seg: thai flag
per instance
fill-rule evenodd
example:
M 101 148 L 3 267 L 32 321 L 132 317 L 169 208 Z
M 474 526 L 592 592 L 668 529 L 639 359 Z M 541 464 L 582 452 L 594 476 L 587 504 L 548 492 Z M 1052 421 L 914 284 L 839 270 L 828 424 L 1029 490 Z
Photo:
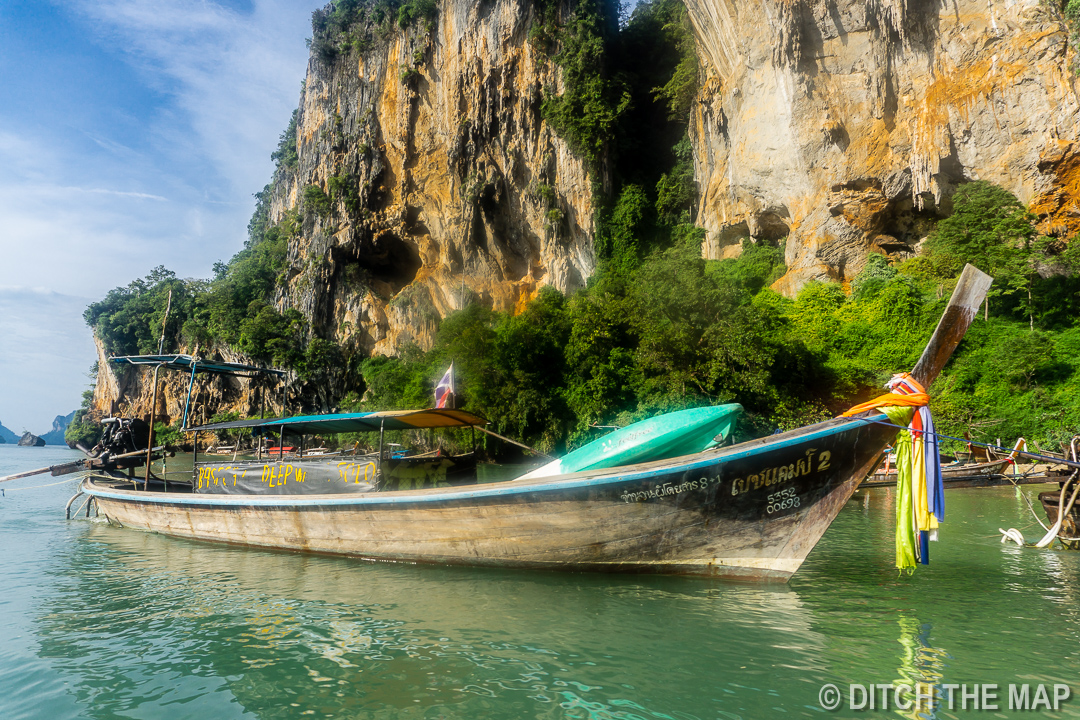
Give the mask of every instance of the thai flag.
M 454 382 L 454 367 L 453 362 L 436 386 L 435 391 L 435 408 L 444 408 L 449 407 L 451 396 L 455 395 Z

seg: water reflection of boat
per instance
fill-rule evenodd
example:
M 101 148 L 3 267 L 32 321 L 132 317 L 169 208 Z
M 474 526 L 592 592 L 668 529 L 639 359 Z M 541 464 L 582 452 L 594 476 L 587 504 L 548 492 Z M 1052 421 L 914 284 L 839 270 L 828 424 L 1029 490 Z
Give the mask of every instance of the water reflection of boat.
M 219 481 L 191 489 L 124 485 L 124 481 L 86 480 L 80 490 L 94 498 L 101 513 L 115 524 L 183 537 L 395 561 L 582 570 L 649 572 L 788 579 L 798 568 L 863 479 L 879 463 L 883 449 L 900 429 L 874 410 L 727 447 L 645 463 L 502 483 L 467 483 L 411 490 L 390 484 L 382 442 L 371 473 L 341 492 L 309 494 L 307 481 L 296 482 L 296 468 L 272 462 L 229 476 L 235 488 L 250 479 L 250 488 L 275 492 L 233 494 Z M 417 427 L 482 427 L 483 419 L 457 409 L 412 412 L 305 417 L 246 422 L 254 430 L 306 433 L 355 431 L 364 425 L 381 435 L 395 423 Z M 961 340 L 989 288 L 990 278 L 968 265 L 912 375 L 928 388 Z
M 772 688 L 778 668 L 789 677 L 816 667 L 828 640 L 818 632 L 798 593 L 785 586 L 702 583 L 667 577 L 572 576 L 336 562 L 331 559 L 173 541 L 151 534 L 126 532 L 97 523 L 55 570 L 58 586 L 39 607 L 35 630 L 40 655 L 63 676 L 65 689 L 79 700 L 87 717 L 115 719 L 139 707 L 139 716 L 216 717 L 244 715 L 264 719 L 303 717 L 303 711 L 349 718 L 568 717 L 559 703 L 591 702 L 603 712 L 592 716 L 623 717 L 632 702 L 643 716 L 716 717 L 725 707 L 765 717 L 778 700 L 753 687 L 729 694 L 698 691 L 690 668 L 706 667 Z M 650 658 L 677 656 L 687 669 L 658 671 Z M 784 699 L 795 707 L 811 700 L 807 694 Z

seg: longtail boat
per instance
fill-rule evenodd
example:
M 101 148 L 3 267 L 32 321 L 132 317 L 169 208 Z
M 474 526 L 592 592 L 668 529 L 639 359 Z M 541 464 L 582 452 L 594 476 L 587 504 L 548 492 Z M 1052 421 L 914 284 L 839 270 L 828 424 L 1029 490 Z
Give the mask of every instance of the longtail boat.
M 185 538 L 403 562 L 596 571 L 644 572 L 786 580 L 795 573 L 864 478 L 879 465 L 886 447 L 901 429 L 875 410 L 747 442 L 649 462 L 548 476 L 489 483 L 438 475 L 408 489 L 393 480 L 395 458 L 383 448 L 361 468 L 338 473 L 340 459 L 313 459 L 331 479 L 316 480 L 314 465 L 282 457 L 226 472 L 220 462 L 196 467 L 194 481 L 184 487 L 88 477 L 80 486 L 111 524 Z M 993 279 L 968 265 L 911 376 L 928 388 L 958 345 L 981 305 Z M 316 431 L 353 430 L 365 422 L 381 435 L 391 427 L 441 422 L 448 427 L 482 427 L 483 419 L 460 410 L 427 410 L 414 413 L 322 416 L 247 422 L 246 426 L 263 433 Z

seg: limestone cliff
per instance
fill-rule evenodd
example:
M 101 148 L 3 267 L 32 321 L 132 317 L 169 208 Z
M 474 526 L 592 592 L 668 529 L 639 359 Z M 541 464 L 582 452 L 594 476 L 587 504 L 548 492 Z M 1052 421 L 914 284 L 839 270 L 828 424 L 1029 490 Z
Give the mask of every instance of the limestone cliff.
M 1007 187 L 1038 214 L 1044 232 L 1065 236 L 1080 229 L 1080 142 L 1080 118 L 1073 53 L 1059 11 L 1037 0 L 931 2 L 922 0 L 685 0 L 695 31 L 702 67 L 702 85 L 690 124 L 701 196 L 697 220 L 708 230 L 704 256 L 719 257 L 736 252 L 740 237 L 786 238 L 788 273 L 776 286 L 790 294 L 812 277 L 848 280 L 863 267 L 867 252 L 909 253 L 924 234 L 925 219 L 949 210 L 949 197 L 959 182 L 982 179 Z
M 559 69 L 528 40 L 535 14 L 533 0 L 441 0 L 430 23 L 417 22 L 402 31 L 393 21 L 377 26 L 370 17 L 359 30 L 363 43 L 345 44 L 342 34 L 316 39 L 323 52 L 313 52 L 301 97 L 296 129 L 297 165 L 279 171 L 272 189 L 271 222 L 278 222 L 298 209 L 304 222 L 290 247 L 288 278 L 279 303 L 302 311 L 316 333 L 373 353 L 394 354 L 409 341 L 428 346 L 439 318 L 462 306 L 473 294 L 500 310 L 512 310 L 531 299 L 543 284 L 568 292 L 582 285 L 594 268 L 592 180 L 584 164 L 541 118 L 543 89 L 560 87 Z M 331 202 L 320 212 L 312 208 L 321 191 Z

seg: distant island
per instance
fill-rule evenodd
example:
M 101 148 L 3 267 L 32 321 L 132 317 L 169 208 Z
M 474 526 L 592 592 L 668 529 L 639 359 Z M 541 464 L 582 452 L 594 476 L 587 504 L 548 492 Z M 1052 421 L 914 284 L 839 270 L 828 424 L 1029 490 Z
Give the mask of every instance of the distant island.
M 52 428 L 49 432 L 45 433 L 40 436 L 48 445 L 66 445 L 64 437 L 67 427 L 73 420 L 75 415 L 75 411 L 73 411 L 65 416 L 56 416 L 53 421 Z
M 51 431 L 33 437 L 41 438 L 46 445 L 66 445 L 64 438 L 65 431 L 74 418 L 74 411 L 66 415 L 59 415 L 54 418 Z M 14 432 L 0 423 L 0 445 L 5 443 L 18 444 L 26 433 L 18 434 Z
M 16 434 L 1 423 L 0 424 L 0 443 L 17 443 L 20 436 Z

